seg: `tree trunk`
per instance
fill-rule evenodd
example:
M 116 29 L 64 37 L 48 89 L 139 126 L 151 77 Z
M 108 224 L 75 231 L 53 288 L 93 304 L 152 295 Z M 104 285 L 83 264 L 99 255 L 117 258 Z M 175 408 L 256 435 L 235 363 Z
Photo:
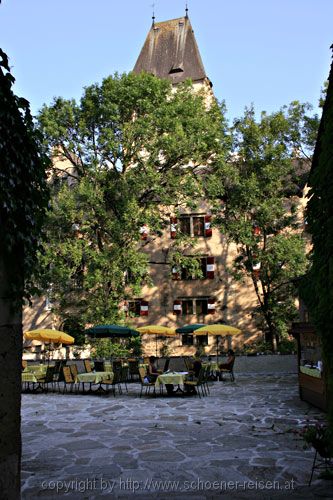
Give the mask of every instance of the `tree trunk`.
M 11 259 L 5 259 L 0 248 L 0 497 L 9 500 L 16 500 L 20 498 L 21 439 L 20 422 L 21 394 L 21 370 L 22 348 L 22 312 L 20 304 L 14 307 L 12 302 L 9 298 L 10 283 L 19 284 L 21 278 Z

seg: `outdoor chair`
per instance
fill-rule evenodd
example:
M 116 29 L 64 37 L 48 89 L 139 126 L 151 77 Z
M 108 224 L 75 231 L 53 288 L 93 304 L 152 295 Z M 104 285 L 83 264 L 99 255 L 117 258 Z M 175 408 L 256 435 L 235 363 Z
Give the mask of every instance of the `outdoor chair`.
M 63 395 L 66 391 L 67 393 L 67 388 L 69 385 L 70 389 L 70 392 L 73 392 L 72 391 L 75 386 L 75 381 L 73 377 L 69 366 L 65 366 L 62 368 L 64 379 Z M 60 391 L 60 386 L 58 381 L 59 393 Z
M 104 361 L 94 361 L 94 371 L 98 372 L 102 372 L 105 371 L 104 365 Z
M 122 361 L 120 360 L 115 360 L 112 362 L 113 372 L 114 372 L 121 369 L 122 365 Z
M 50 383 L 53 391 L 54 389 L 54 385 L 55 381 L 54 380 L 55 366 L 48 366 L 46 372 L 45 377 L 39 381 L 43 390 L 46 392 L 48 392 L 48 386 Z
M 122 383 L 122 374 L 120 369 L 113 371 L 114 375 L 112 380 L 108 379 L 103 379 L 100 384 L 100 388 L 103 389 L 103 387 L 101 386 L 111 387 L 111 390 L 115 398 L 116 392 L 116 386 L 118 389 L 119 394 L 122 394 L 121 381 Z
M 189 373 L 193 371 L 193 360 L 192 360 L 188 357 L 187 356 L 183 356 L 183 359 L 186 369 Z
M 66 365 L 66 360 L 58 360 L 55 362 L 54 371 L 54 379 L 55 383 L 57 383 L 64 380 L 62 368 Z
M 210 375 L 211 371 L 210 370 L 210 365 L 208 365 L 203 368 L 203 383 L 204 389 L 205 389 L 207 394 L 210 394 L 209 383 L 210 379 L 211 381 Z
M 120 370 L 120 380 L 122 384 L 124 384 L 126 392 L 128 393 L 127 380 L 128 382 L 129 374 L 129 368 L 126 366 L 122 366 Z
M 128 365 L 129 380 L 131 381 L 136 380 L 140 378 L 139 369 L 139 364 L 138 360 L 128 360 Z
M 150 393 L 150 389 L 153 388 L 153 395 L 156 396 L 156 391 L 155 382 L 151 382 L 145 381 L 146 375 L 146 369 L 143 367 L 139 367 L 140 382 L 141 384 L 140 399 L 142 396 L 143 390 L 145 387 L 145 395 L 147 395 Z
M 86 359 L 84 361 L 84 366 L 86 373 L 88 373 L 92 372 L 92 368 L 90 360 Z
M 206 368 L 201 367 L 198 377 L 196 380 L 186 380 L 184 383 L 185 389 L 188 388 L 192 388 L 199 397 L 200 398 L 201 398 L 200 391 L 201 388 L 201 392 L 202 396 L 208 395 L 207 394 L 207 390 L 205 386 L 205 374 Z
M 224 377 L 223 379 L 223 374 L 228 374 L 230 375 L 230 379 L 231 381 L 235 381 L 235 379 L 233 369 L 234 365 L 234 361 L 233 361 L 230 366 L 230 368 L 223 368 L 219 370 L 219 380 L 221 381 L 225 381 Z

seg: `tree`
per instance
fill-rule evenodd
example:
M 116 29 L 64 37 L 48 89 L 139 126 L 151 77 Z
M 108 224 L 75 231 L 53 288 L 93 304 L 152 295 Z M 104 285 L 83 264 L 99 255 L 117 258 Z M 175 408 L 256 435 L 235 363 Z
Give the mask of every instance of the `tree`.
M 309 309 L 311 320 L 315 323 L 317 333 L 321 336 L 325 370 L 328 380 L 328 411 L 331 433 L 331 442 L 333 447 L 333 316 L 332 306 L 333 302 L 333 182 L 332 176 L 333 164 L 333 65 L 331 65 L 330 75 L 326 91 L 326 96 L 315 149 L 309 181 L 309 201 L 307 207 L 307 214 L 308 230 L 312 237 L 313 246 L 311 256 L 311 267 L 301 289 L 302 294 Z
M 234 146 L 229 162 L 220 164 L 213 174 L 215 182 L 210 181 L 210 198 L 219 200 L 216 206 L 217 222 L 223 233 L 237 245 L 237 255 L 234 262 L 234 277 L 251 281 L 259 303 L 256 311 L 259 325 L 266 334 L 266 339 L 276 349 L 276 343 L 287 331 L 288 324 L 296 315 L 294 301 L 296 293 L 295 279 L 304 273 L 307 265 L 305 247 L 300 231 L 302 223 L 298 217 L 298 195 L 302 193 L 308 170 L 308 163 L 306 159 L 311 153 L 312 138 L 317 124 L 316 117 L 307 117 L 308 106 L 294 102 L 290 106 L 270 115 L 262 112 L 260 120 L 256 120 L 253 108 L 246 109 L 244 117 L 236 121 L 233 128 Z
M 149 228 L 149 238 L 155 238 L 170 222 L 170 214 L 190 197 L 199 196 L 202 190 L 202 177 L 196 174 L 208 163 L 213 163 L 223 152 L 224 143 L 223 118 L 219 106 L 214 100 L 207 109 L 205 93 L 194 93 L 190 81 L 173 90 L 171 83 L 147 74 L 111 75 L 100 84 L 87 87 L 79 104 L 58 97 L 50 107 L 44 106 L 39 117 L 40 127 L 45 136 L 49 153 L 65 159 L 72 168 L 66 176 L 62 170 L 57 177 L 58 162 L 53 166 L 52 207 L 47 224 L 48 242 L 40 259 L 44 272 L 44 288 L 49 286 L 57 312 L 63 317 L 77 317 L 85 323 L 118 321 L 122 317 L 118 305 L 122 300 L 139 294 L 143 283 L 148 282 L 147 257 L 140 249 L 140 227 Z
M 0 490 L 3 498 L 15 499 L 20 497 L 21 436 L 20 430 L 21 372 L 22 344 L 22 301 L 24 296 L 28 296 L 31 289 L 32 277 L 36 262 L 36 252 L 39 242 L 41 227 L 48 199 L 45 174 L 46 160 L 39 152 L 39 137 L 34 128 L 27 101 L 14 95 L 11 88 L 14 81 L 9 69 L 7 56 L 0 50 L 0 200 L 0 356 L 1 360 L 0 391 Z

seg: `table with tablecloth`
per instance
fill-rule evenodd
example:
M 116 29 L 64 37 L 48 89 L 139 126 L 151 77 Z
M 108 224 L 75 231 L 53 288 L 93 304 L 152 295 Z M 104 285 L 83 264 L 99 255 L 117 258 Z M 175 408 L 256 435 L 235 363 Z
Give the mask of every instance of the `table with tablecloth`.
M 84 373 L 78 374 L 76 378 L 76 382 L 85 383 L 95 384 L 102 383 L 103 380 L 107 380 L 112 383 L 114 377 L 114 373 L 111 371 L 103 371 L 101 372 L 94 372 Z
M 167 384 L 171 384 L 181 386 L 179 385 L 184 385 L 184 383 L 188 374 L 188 372 L 167 372 L 169 373 L 159 374 L 157 378 L 155 384 L 156 387 L 160 387 L 163 383 L 165 385 Z
M 41 372 L 34 372 L 36 373 L 28 372 L 24 372 L 26 371 L 22 372 L 21 377 L 22 382 L 27 382 L 38 383 L 45 378 L 45 373 Z

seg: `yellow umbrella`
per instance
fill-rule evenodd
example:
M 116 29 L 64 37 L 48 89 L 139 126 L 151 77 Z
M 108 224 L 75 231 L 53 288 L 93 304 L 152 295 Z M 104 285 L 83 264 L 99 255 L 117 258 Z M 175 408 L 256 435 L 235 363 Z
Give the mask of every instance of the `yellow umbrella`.
M 193 332 L 193 335 L 208 335 L 206 334 L 215 335 L 216 337 L 216 355 L 218 359 L 218 338 L 219 336 L 228 335 L 235 335 L 240 334 L 243 332 L 241 330 L 235 327 L 229 326 L 231 325 L 219 324 L 214 324 L 210 325 L 206 325 L 200 328 L 199 328 Z
M 177 335 L 174 329 L 168 327 L 157 325 L 147 325 L 149 326 L 145 326 L 137 328 L 135 329 L 138 331 L 142 334 L 155 334 L 156 338 L 156 358 L 157 356 L 157 336 L 172 337 Z
M 208 334 L 213 335 L 236 335 L 242 333 L 240 329 L 233 327 L 229 325 L 221 324 L 214 324 L 210 325 L 206 325 L 197 329 L 192 333 L 195 335 L 204 335 Z
M 24 333 L 24 337 L 29 340 L 37 340 L 47 342 L 67 344 L 73 344 L 75 339 L 69 335 L 64 332 L 50 329 L 36 329 L 38 330 L 29 331 Z
M 136 329 L 142 334 L 154 334 L 164 336 L 175 336 L 176 334 L 175 329 L 170 328 L 168 327 L 157 325 L 147 325 L 149 326 L 145 326 L 137 328 Z

